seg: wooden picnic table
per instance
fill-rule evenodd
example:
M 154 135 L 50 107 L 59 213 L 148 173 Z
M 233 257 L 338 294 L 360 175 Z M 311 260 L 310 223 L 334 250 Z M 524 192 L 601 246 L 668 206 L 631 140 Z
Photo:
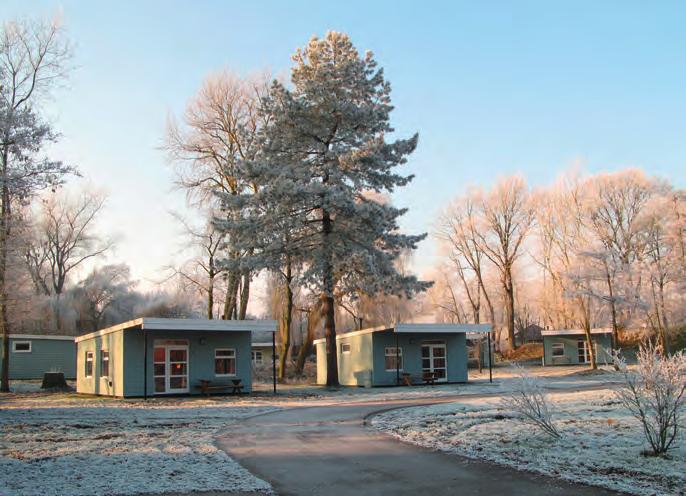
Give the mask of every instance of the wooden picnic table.
M 198 386 L 203 394 L 209 396 L 211 391 L 222 391 L 231 389 L 231 394 L 241 394 L 244 387 L 242 383 L 241 379 L 234 379 L 229 383 L 218 383 L 211 380 L 201 379 Z
M 435 385 L 435 382 L 437 378 L 437 374 L 434 372 L 423 372 L 422 380 L 424 381 L 425 385 Z

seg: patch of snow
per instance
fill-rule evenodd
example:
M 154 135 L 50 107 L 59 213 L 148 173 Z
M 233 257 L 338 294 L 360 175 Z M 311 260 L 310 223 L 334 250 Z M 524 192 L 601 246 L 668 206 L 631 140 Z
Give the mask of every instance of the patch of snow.
M 670 459 L 640 456 L 646 446 L 639 423 L 618 402 L 610 390 L 596 390 L 573 393 L 554 393 L 549 396 L 556 408 L 555 421 L 563 437 L 556 440 L 536 431 L 504 410 L 497 397 L 485 399 L 466 399 L 454 403 L 394 410 L 372 418 L 373 426 L 402 440 L 425 447 L 485 460 L 576 482 L 604 487 L 638 495 L 671 495 L 682 494 L 686 485 L 686 448 L 683 436 L 678 447 L 670 453 Z
M 153 400 L 149 402 L 116 400 L 107 398 L 90 398 L 66 394 L 26 394 L 4 399 L 0 414 L 0 494 L 29 496 L 88 495 L 123 495 L 202 491 L 255 491 L 270 493 L 272 487 L 240 466 L 214 444 L 215 433 L 242 418 L 276 409 L 269 406 L 249 402 L 196 399 Z

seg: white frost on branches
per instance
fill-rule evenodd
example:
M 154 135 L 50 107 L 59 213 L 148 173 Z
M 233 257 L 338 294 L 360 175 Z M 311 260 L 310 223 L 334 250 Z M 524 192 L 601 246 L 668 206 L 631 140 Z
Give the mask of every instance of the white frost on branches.
M 652 449 L 651 455 L 664 456 L 678 437 L 686 406 L 686 355 L 681 351 L 670 356 L 663 355 L 661 347 L 650 344 L 641 347 L 637 353 L 638 364 L 635 369 L 630 369 L 625 360 L 617 351 L 613 353 L 614 362 L 624 378 L 624 385 L 615 392 L 618 399 L 641 423 L 645 437 Z

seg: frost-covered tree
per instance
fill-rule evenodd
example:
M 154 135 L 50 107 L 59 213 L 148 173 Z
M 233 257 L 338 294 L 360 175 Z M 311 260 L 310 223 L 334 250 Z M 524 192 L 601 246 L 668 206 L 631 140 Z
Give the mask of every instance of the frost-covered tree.
M 0 29 L 0 324 L 2 328 L 3 350 L 0 391 L 9 391 L 9 329 L 8 306 L 12 302 L 11 285 L 7 277 L 8 273 L 9 248 L 15 220 L 14 207 L 27 203 L 37 192 L 60 183 L 64 174 L 73 170 L 60 162 L 52 160 L 44 155 L 44 148 L 58 138 L 50 126 L 42 120 L 38 110 L 40 100 L 64 74 L 70 51 L 58 22 L 14 22 L 6 22 Z
M 269 96 L 263 100 L 263 111 L 272 118 L 263 130 L 259 158 L 247 164 L 252 180 L 259 186 L 250 199 L 254 208 L 247 208 L 245 217 L 228 228 L 249 244 L 251 238 L 269 241 L 258 249 L 263 252 L 293 254 L 303 266 L 302 281 L 320 295 L 323 309 L 327 359 L 327 385 L 338 386 L 334 297 L 337 291 L 364 289 L 367 294 L 385 293 L 410 295 L 428 287 L 413 276 L 399 275 L 394 263 L 403 250 L 412 250 L 425 235 L 411 236 L 399 234 L 397 220 L 405 211 L 377 200 L 368 192 L 389 193 L 413 179 L 394 172 L 395 167 L 406 162 L 406 158 L 416 147 L 418 136 L 387 142 L 387 135 L 394 131 L 390 125 L 390 87 L 370 52 L 361 57 L 346 34 L 329 31 L 323 39 L 314 38 L 294 55 L 290 89 L 277 82 L 273 83 Z M 285 228 L 288 236 L 269 236 L 275 225 L 277 229 Z M 237 200 L 224 194 L 225 206 L 230 208 Z

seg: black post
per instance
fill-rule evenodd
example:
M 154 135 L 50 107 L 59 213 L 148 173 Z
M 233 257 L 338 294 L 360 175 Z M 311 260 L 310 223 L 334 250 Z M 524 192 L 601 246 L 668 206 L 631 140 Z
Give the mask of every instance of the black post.
M 147 333 L 144 327 L 143 329 L 144 343 L 144 368 L 143 366 L 144 374 L 144 400 L 147 400 L 147 379 L 148 357 L 148 346 Z
M 488 347 L 489 367 L 489 382 L 492 383 L 492 362 L 491 341 L 491 331 L 489 331 L 488 334 Z
M 397 332 L 396 333 L 396 380 L 396 384 L 400 386 L 399 371 L 399 340 Z
M 273 392 L 275 395 L 277 391 L 276 368 L 276 351 L 275 332 L 272 332 L 272 354 L 273 388 Z

